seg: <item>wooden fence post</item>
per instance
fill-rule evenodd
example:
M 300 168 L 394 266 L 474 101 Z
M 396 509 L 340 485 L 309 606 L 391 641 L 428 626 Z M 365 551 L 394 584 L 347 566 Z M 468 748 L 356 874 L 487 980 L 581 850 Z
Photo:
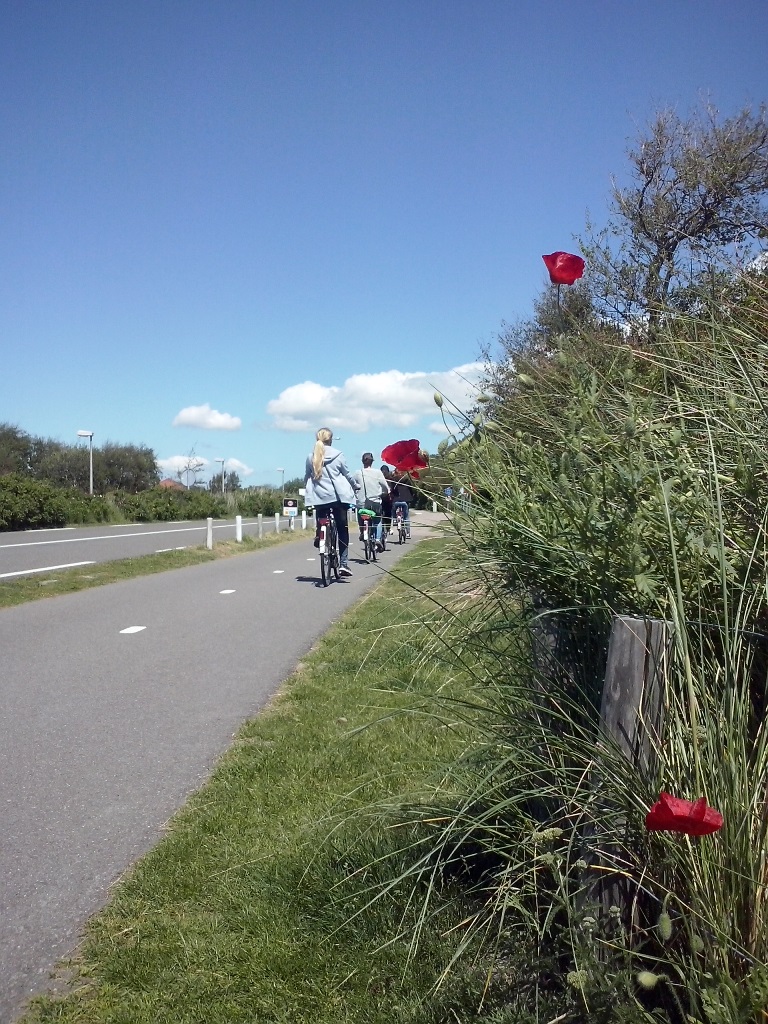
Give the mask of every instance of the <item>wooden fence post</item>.
M 640 618 L 619 615 L 614 618 L 609 643 L 600 715 L 600 730 L 615 740 L 628 758 L 645 772 L 653 771 L 655 763 L 655 750 L 661 742 L 664 680 L 671 636 L 671 624 L 665 620 Z
M 642 774 L 649 775 L 655 771 L 658 750 L 662 740 L 664 683 L 672 633 L 672 624 L 663 620 L 618 615 L 613 619 L 609 642 L 599 724 L 600 733 L 616 742 L 628 760 L 639 768 Z M 612 907 L 620 907 L 623 917 L 630 913 L 632 898 L 616 874 L 610 872 L 600 875 L 592 891 L 604 915 L 608 914 Z M 612 859 L 610 847 L 603 846 L 602 853 L 605 864 L 610 866 Z

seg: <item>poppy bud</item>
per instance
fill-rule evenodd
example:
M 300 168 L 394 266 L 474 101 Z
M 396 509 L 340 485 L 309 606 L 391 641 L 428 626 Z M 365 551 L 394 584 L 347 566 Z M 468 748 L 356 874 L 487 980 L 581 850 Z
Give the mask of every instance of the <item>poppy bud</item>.
M 438 408 L 442 408 L 443 404 L 443 396 L 439 392 L 435 392 L 433 396 L 434 401 Z
M 527 387 L 532 387 L 535 383 L 534 379 L 530 376 L 526 374 L 522 373 L 517 375 L 518 381 L 523 385 Z
M 661 976 L 649 971 L 642 971 L 637 974 L 636 978 L 639 985 L 643 988 L 649 990 L 655 988 L 660 979 Z
M 659 936 L 664 943 L 668 942 L 672 936 L 672 921 L 668 912 L 663 911 L 659 916 L 657 925 Z
M 491 396 L 486 394 L 482 394 L 476 399 L 480 403 L 487 403 L 491 401 Z

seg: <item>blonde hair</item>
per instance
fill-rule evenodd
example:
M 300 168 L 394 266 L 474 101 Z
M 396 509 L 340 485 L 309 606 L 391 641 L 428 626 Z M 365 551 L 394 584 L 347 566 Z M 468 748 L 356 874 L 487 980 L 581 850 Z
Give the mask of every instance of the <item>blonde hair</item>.
M 313 478 L 316 482 L 320 480 L 322 473 L 324 458 L 325 446 L 331 444 L 333 439 L 333 435 L 331 430 L 327 428 L 321 428 L 317 431 L 316 440 L 312 456 Z

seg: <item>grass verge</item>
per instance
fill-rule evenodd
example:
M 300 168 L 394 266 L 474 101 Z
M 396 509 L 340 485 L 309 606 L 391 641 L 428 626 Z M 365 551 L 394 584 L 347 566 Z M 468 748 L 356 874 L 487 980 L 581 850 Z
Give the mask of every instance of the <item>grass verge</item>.
M 211 551 L 203 545 L 183 549 L 95 564 L 84 569 L 76 568 L 22 576 L 0 581 L 0 609 L 40 599 L 92 588 L 136 577 L 185 567 L 223 558 L 227 558 L 299 539 L 311 539 L 311 531 L 283 531 L 277 534 L 271 533 L 260 539 L 244 535 L 242 542 L 231 540 L 215 543 Z
M 172 820 L 161 842 L 116 886 L 109 905 L 91 921 L 76 958 L 66 968 L 73 978 L 64 994 L 36 999 L 22 1024 L 155 1024 L 159 1021 L 215 1024 L 311 1022 L 315 1024 L 427 1024 L 460 1019 L 454 1008 L 474 1002 L 470 984 L 430 997 L 445 952 L 437 935 L 424 941 L 416 961 L 410 961 L 408 941 L 391 940 L 408 920 L 407 896 L 395 888 L 362 914 L 376 869 L 369 856 L 382 837 L 364 834 L 351 816 L 356 808 L 418 786 L 466 745 L 465 729 L 439 716 L 432 701 L 435 689 L 461 691 L 460 681 L 439 680 L 421 657 L 428 628 L 414 620 L 432 609 L 408 584 L 390 577 L 351 611 L 317 644 L 265 713 L 245 724 L 208 782 Z M 428 589 L 430 566 L 442 542 L 424 541 L 402 561 L 400 572 Z M 397 714 L 420 704 L 422 714 Z

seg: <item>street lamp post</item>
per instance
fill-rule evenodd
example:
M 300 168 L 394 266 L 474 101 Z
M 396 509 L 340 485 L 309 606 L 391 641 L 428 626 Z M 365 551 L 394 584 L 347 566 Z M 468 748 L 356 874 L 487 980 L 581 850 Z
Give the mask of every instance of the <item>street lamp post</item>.
M 284 485 L 285 469 L 282 467 L 277 467 L 277 471 L 281 473 L 281 492 L 284 496 Z
M 93 496 L 93 432 L 81 430 L 77 432 L 77 437 L 88 437 L 89 441 L 89 494 Z
M 218 458 L 213 461 L 221 464 L 221 485 L 222 497 L 225 492 L 224 471 L 225 459 L 221 458 Z

